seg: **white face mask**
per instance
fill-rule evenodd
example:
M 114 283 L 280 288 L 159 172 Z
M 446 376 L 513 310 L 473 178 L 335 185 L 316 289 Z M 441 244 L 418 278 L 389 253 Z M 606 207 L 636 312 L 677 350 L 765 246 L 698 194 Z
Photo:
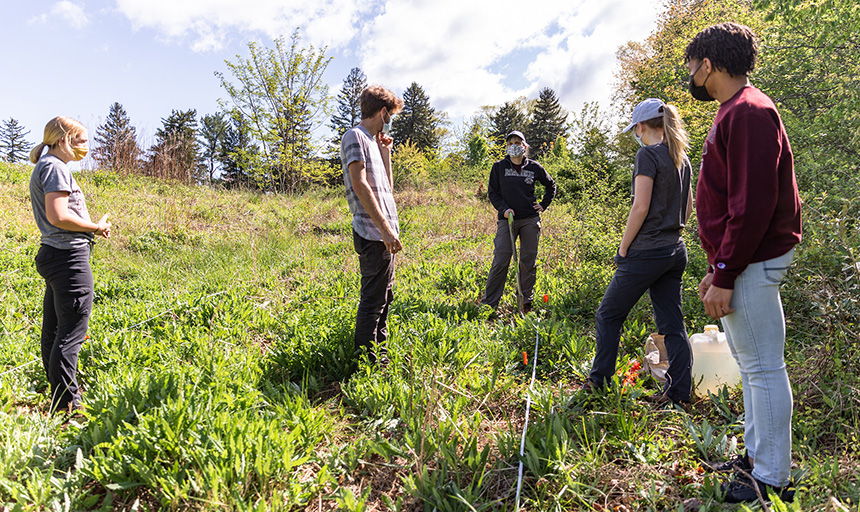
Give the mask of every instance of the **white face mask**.
M 643 135 L 641 136 L 637 135 L 637 128 L 641 125 L 636 125 L 633 130 L 632 132 L 634 137 L 640 146 L 640 147 L 644 147 L 647 145 L 642 141 L 642 137 L 643 136 L 644 136 L 644 128 L 643 131 Z
M 517 144 L 512 144 L 507 147 L 507 154 L 512 157 L 518 157 L 522 156 L 525 152 L 525 146 Z
M 390 133 L 391 127 L 391 123 L 393 119 L 393 116 L 389 115 L 389 120 L 383 124 L 382 131 L 384 133 Z

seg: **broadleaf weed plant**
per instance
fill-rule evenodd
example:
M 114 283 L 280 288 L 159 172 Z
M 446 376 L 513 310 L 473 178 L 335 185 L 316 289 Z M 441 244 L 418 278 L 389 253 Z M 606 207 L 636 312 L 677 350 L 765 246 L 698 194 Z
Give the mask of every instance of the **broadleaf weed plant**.
M 650 303 L 644 299 L 631 311 L 619 349 L 619 377 L 606 392 L 586 396 L 579 391 L 594 354 L 594 314 L 609 280 L 628 205 L 604 186 L 592 192 L 585 188 L 543 213 L 535 310 L 524 317 L 516 313 L 512 274 L 499 311 L 492 316 L 478 306 L 492 255 L 495 212 L 486 200 L 475 196 L 476 181 L 397 191 L 404 251 L 398 254 L 395 295 L 389 319 L 389 367 L 376 368 L 354 353 L 352 336 L 360 283 L 346 200 L 334 189 L 311 189 L 298 196 L 188 186 L 168 181 L 91 170 L 77 174 L 91 210 L 112 212 L 115 235 L 94 248 L 96 301 L 78 366 L 86 411 L 70 421 L 48 414 L 49 395 L 38 352 L 44 283 L 31 262 L 39 244 L 26 189 L 31 167 L 0 164 L 0 195 L 7 207 L 0 211 L 0 299 L 0 510 L 307 510 L 340 508 L 356 510 L 513 510 L 519 460 L 524 462 L 523 506 L 531 510 L 674 510 L 687 499 L 700 500 L 700 510 L 720 510 L 719 477 L 699 474 L 700 459 L 727 457 L 738 450 L 744 425 L 738 388 L 695 399 L 689 413 L 652 409 L 642 398 L 656 391 L 650 379 L 636 378 L 633 361 L 641 361 L 644 339 L 655 330 Z M 857 274 L 853 266 L 857 253 L 856 204 L 820 194 L 805 196 L 805 234 L 783 288 L 788 326 L 786 361 L 795 396 L 793 454 L 797 509 L 858 506 L 860 381 L 852 364 L 858 358 Z M 707 263 L 691 229 L 684 233 L 690 261 L 683 285 L 683 304 L 689 333 L 709 323 L 695 291 Z M 536 333 L 541 339 L 524 456 L 519 451 Z

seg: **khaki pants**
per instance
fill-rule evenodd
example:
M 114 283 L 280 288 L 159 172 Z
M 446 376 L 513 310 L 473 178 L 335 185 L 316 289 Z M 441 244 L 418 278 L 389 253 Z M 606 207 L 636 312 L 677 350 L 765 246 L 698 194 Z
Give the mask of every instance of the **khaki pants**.
M 530 304 L 533 299 L 533 291 L 536 280 L 536 260 L 541 227 L 540 216 L 513 220 L 513 232 L 515 239 L 519 239 L 519 262 L 520 286 L 523 294 L 524 304 Z M 496 308 L 503 294 L 509 266 L 513 251 L 507 219 L 498 221 L 496 234 L 494 242 L 494 256 L 487 280 L 485 294 L 481 302 Z

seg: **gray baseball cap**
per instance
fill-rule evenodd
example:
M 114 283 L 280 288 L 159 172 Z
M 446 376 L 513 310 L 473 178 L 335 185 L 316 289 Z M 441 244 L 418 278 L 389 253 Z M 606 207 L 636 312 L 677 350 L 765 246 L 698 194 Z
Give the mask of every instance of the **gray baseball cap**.
M 634 109 L 632 121 L 622 132 L 623 133 L 627 132 L 637 124 L 645 121 L 663 116 L 663 108 L 665 104 L 662 100 L 654 98 L 649 98 L 639 103 Z
M 506 136 L 505 141 L 507 141 L 513 136 L 519 137 L 523 142 L 523 144 L 527 145 L 526 140 L 522 132 L 514 130 L 515 131 L 512 131 Z

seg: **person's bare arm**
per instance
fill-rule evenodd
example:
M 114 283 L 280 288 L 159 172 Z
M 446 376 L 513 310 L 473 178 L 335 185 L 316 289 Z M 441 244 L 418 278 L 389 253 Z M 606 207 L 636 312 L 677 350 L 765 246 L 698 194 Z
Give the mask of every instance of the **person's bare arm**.
M 620 256 L 626 257 L 629 248 L 639 231 L 649 211 L 654 179 L 648 176 L 638 175 L 635 179 L 635 192 L 634 201 L 629 214 L 626 225 L 624 234 L 618 251 Z
M 393 178 L 393 172 L 391 162 L 391 150 L 393 143 L 393 138 L 383 132 L 379 132 L 376 137 L 376 139 L 382 158 L 384 166 L 386 170 L 390 185 L 392 190 L 394 189 Z
M 89 232 L 109 238 L 110 234 L 111 223 L 108 220 L 109 214 L 106 214 L 96 223 L 91 222 L 69 212 L 68 207 L 68 203 L 69 193 L 62 191 L 48 192 L 45 197 L 47 219 L 53 225 L 64 230 L 76 232 Z
M 366 179 L 366 169 L 363 161 L 354 161 L 349 164 L 348 168 L 353 189 L 357 197 L 365 210 L 370 216 L 374 223 L 380 231 L 382 235 L 382 240 L 385 245 L 387 250 L 393 254 L 402 249 L 402 244 L 383 214 L 379 205 Z
M 692 191 L 692 185 L 688 190 L 688 200 L 687 207 L 686 211 L 685 224 L 688 223 L 694 208 L 694 203 Z

